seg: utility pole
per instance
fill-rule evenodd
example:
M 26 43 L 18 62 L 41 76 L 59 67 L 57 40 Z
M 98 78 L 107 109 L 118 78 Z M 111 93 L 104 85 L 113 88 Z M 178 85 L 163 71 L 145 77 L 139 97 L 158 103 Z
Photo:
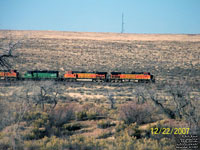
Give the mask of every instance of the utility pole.
M 121 33 L 124 33 L 124 14 L 122 12 L 122 24 Z

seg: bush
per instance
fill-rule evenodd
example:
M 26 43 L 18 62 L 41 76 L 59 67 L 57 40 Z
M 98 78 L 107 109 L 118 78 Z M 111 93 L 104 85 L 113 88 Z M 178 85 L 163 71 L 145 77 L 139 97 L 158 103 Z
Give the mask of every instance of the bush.
M 54 136 L 50 137 L 52 138 L 44 137 L 44 138 L 40 140 L 30 141 L 25 141 L 24 148 L 26 150 L 46 150 L 60 150 L 64 149 L 69 150 L 67 149 L 74 150 L 100 150 L 105 148 L 105 143 L 100 143 L 95 139 L 91 138 L 87 138 L 80 136 L 74 136 L 67 139 L 58 138 Z
M 102 144 L 96 140 L 92 138 L 86 138 L 82 136 L 73 136 L 75 137 L 70 137 L 68 144 L 66 145 L 65 146 L 66 149 L 81 150 L 100 150 L 105 149 L 105 143 Z
M 106 109 L 98 106 L 95 106 L 95 105 L 91 103 L 86 103 L 88 104 L 85 104 L 79 108 L 79 112 L 76 113 L 76 119 L 79 120 L 96 120 L 104 118 L 106 116 L 107 112 L 108 111 L 104 110 Z
M 87 118 L 87 116 L 86 111 L 79 111 L 81 112 L 77 112 L 76 115 L 76 120 L 81 121 L 88 119 Z
M 130 102 L 126 104 L 122 104 L 119 108 L 119 118 L 124 121 L 124 122 L 128 124 L 135 123 L 135 122 L 140 125 L 141 124 L 150 123 L 152 121 L 151 118 L 151 113 L 152 109 L 150 107 L 147 103 L 142 104 L 138 104 L 133 102 Z
M 52 135 L 54 135 L 58 137 L 65 136 L 70 136 L 74 134 L 74 131 L 79 130 L 83 127 L 82 126 L 80 123 L 68 123 L 66 124 L 65 124 L 61 127 L 59 127 L 53 126 L 51 130 L 52 130 L 51 136 Z
M 133 150 L 134 148 L 134 146 L 136 139 L 135 137 L 131 137 L 128 133 L 126 129 L 123 133 L 122 131 L 121 134 L 119 136 L 115 137 L 116 141 L 115 139 L 114 145 L 112 149 L 117 149 L 122 150 L 126 149 L 127 150 Z
M 11 149 L 11 144 L 10 146 L 9 139 L 7 138 L 2 138 L 4 137 L 1 138 L 0 136 L 0 150 L 6 150 Z
M 89 120 L 96 120 L 100 118 L 99 116 L 100 115 L 95 112 L 81 111 L 79 112 L 77 112 L 76 115 L 76 120 L 80 121 Z
M 171 150 L 175 149 L 174 144 L 170 139 L 162 138 L 164 139 L 159 140 L 149 139 L 143 138 L 141 139 L 136 141 L 135 145 L 134 143 L 134 148 L 139 150 L 140 149 L 158 150 Z
M 44 119 L 45 120 L 49 119 L 49 115 L 45 112 L 38 111 L 34 112 L 29 112 L 25 113 L 24 117 L 23 115 L 23 120 L 26 121 L 31 121 L 39 119 Z
M 112 124 L 110 121 L 106 120 L 102 120 L 98 122 L 97 125 L 98 128 L 104 129 L 112 126 L 116 124 Z
M 87 120 L 96 120 L 100 119 L 105 118 L 104 116 L 105 112 L 102 111 L 101 108 L 97 107 L 88 108 L 86 107 L 91 106 L 89 105 L 84 105 L 79 112 L 76 112 L 76 120 L 80 121 Z M 87 108 L 88 109 L 85 109 L 85 107 Z
M 88 120 L 98 120 L 100 118 L 98 113 L 96 112 L 87 112 L 87 116 Z
M 109 130 L 109 132 L 106 132 L 101 134 L 96 138 L 99 139 L 104 139 L 109 137 L 113 135 L 112 134 Z
M 128 126 L 127 129 L 126 129 L 129 135 L 129 136 L 133 137 L 132 136 L 137 138 L 137 139 L 141 138 L 141 131 L 139 129 L 138 125 L 134 124 L 132 124 Z
M 70 131 L 80 130 L 82 127 L 83 126 L 79 123 L 67 123 L 69 124 L 64 124 L 63 127 L 63 129 Z
M 55 136 L 50 137 L 52 138 L 44 137 L 44 138 L 40 140 L 30 141 L 26 141 L 24 142 L 24 146 L 25 150 L 58 150 L 62 149 L 63 144 L 64 146 L 65 140 L 60 139 L 55 137 Z
M 73 104 L 68 104 L 70 105 L 61 106 L 57 106 L 53 111 L 51 114 L 51 117 L 54 122 L 56 126 L 61 126 L 66 123 L 67 123 L 72 120 L 75 119 L 75 110 L 76 106 Z
M 127 124 L 121 123 L 117 125 L 115 129 L 116 132 L 124 131 L 124 129 L 128 126 L 126 125 Z
M 44 137 L 45 136 L 49 136 L 51 131 L 51 127 L 53 123 L 51 121 L 49 115 L 45 112 L 29 112 L 24 115 L 23 119 L 29 122 L 32 126 L 32 127 L 31 131 L 25 134 L 24 137 L 26 139 L 32 140 L 35 139 L 40 139 Z
M 7 134 L 2 134 L 2 136 L 0 132 L 0 150 L 11 150 L 15 149 L 17 150 L 21 150 L 23 149 L 23 145 L 21 140 L 19 138 L 15 137 L 9 133 L 9 135 Z

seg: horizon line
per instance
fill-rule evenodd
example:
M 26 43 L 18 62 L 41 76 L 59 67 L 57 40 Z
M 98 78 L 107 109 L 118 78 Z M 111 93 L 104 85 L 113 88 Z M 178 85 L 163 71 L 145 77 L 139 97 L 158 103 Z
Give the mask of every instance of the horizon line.
M 0 29 L 0 31 L 42 31 L 57 32 L 70 32 L 85 33 L 107 33 L 111 34 L 109 33 L 113 34 L 111 33 L 116 34 L 152 34 L 167 35 L 200 35 L 200 33 L 144 33 L 146 32 L 142 33 L 143 32 L 139 33 L 127 32 L 128 33 L 124 32 L 125 33 L 117 32 L 102 32 L 86 31 L 75 31 L 59 30 L 45 30 L 31 29 L 33 30 L 27 29 Z

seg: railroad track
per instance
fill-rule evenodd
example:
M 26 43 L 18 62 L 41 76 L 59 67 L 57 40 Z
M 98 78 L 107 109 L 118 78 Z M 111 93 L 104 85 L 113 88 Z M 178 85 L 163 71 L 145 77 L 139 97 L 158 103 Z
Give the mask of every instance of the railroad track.
M 25 85 L 29 83 L 33 83 L 34 82 L 39 84 L 45 82 L 54 82 L 56 86 L 57 84 L 64 85 L 75 85 L 79 86 L 88 85 L 94 85 L 111 86 L 115 86 L 113 87 L 118 86 L 116 87 L 121 86 L 131 86 L 144 85 L 142 84 L 147 85 L 152 83 L 144 83 L 128 82 L 100 82 L 84 81 L 73 82 L 67 81 L 62 81 L 46 80 L 23 80 L 25 81 L 21 80 L 11 81 L 0 80 L 0 86 L 12 86 Z

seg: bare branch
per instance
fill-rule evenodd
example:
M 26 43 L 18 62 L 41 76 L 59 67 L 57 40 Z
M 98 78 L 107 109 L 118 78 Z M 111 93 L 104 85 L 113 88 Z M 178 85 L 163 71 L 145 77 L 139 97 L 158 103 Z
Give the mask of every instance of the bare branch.
M 4 38 L 0 41 L 6 43 L 8 43 L 3 41 L 5 40 L 9 40 L 9 42 L 6 47 L 4 43 L 4 45 L 1 45 L 0 49 L 4 51 L 2 52 L 4 53 L 0 54 L 0 67 L 5 68 L 9 70 L 10 70 L 12 66 L 9 62 L 9 59 L 7 58 L 13 58 L 18 56 L 13 55 L 13 51 L 16 50 L 21 43 L 21 42 L 24 38 L 20 40 L 17 40 L 15 43 L 14 41 L 11 36 L 12 35 L 6 34 L 5 37 L 7 38 Z
M 174 119 L 176 118 L 175 113 L 173 111 L 166 107 L 160 102 L 159 101 L 158 97 L 155 95 L 156 94 L 151 91 L 147 91 L 149 92 L 150 99 L 154 102 L 154 104 L 160 108 L 164 113 L 165 114 L 169 117 L 169 118 Z

